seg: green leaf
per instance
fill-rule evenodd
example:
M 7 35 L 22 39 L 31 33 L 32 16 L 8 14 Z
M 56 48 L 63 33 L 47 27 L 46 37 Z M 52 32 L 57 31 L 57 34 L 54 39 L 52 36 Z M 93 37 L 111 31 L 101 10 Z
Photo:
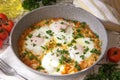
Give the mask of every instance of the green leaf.
M 56 3 L 56 0 L 42 0 L 42 4 L 45 5 L 51 5 L 52 3 Z
M 75 63 L 75 69 L 76 67 L 78 71 L 81 70 L 81 69 L 77 61 Z
M 43 70 L 45 69 L 41 66 L 40 66 L 35 69 L 39 70 Z
M 53 36 L 54 32 L 51 31 L 53 30 L 50 30 L 46 31 L 47 34 L 51 36 Z
M 98 55 L 100 55 L 100 51 L 94 48 L 89 52 L 94 53 Z

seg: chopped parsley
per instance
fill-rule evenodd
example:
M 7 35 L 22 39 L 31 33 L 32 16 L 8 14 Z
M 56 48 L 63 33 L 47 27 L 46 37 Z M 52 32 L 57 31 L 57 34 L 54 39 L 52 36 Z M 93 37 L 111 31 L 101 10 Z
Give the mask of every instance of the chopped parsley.
M 99 39 L 99 35 L 98 34 L 94 33 L 97 39 L 98 37 Z
M 73 39 L 71 42 L 71 43 L 68 44 L 69 47 L 72 46 L 74 45 L 72 44 L 77 42 Z
M 37 45 L 33 43 L 33 47 L 35 47 Z
M 75 20 L 70 20 L 74 23 L 77 23 L 79 21 Z
M 60 68 L 57 68 L 56 71 L 59 72 L 60 70 Z
M 33 54 L 29 54 L 28 56 L 30 60 L 33 60 L 34 59 L 34 55 Z
M 69 43 L 68 46 L 70 47 L 74 44 L 71 43 Z
M 86 47 L 84 49 L 84 53 L 85 55 L 88 50 L 89 52 L 89 48 L 87 47 Z
M 65 45 L 67 42 L 64 42 Z
M 76 41 L 74 39 L 70 42 L 72 43 L 76 43 Z
M 59 58 L 59 63 L 62 64 L 63 64 L 66 59 L 67 58 L 62 55 L 60 59 Z
M 41 66 L 40 66 L 35 69 L 39 70 L 43 70 L 45 69 Z
M 60 43 L 55 44 L 58 46 L 62 46 L 62 44 Z
M 42 49 L 46 50 L 49 49 L 45 46 L 41 46 Z
M 86 26 L 86 22 L 82 22 L 81 25 L 81 27 L 85 28 L 84 27 Z
M 40 32 L 36 37 L 39 37 L 40 39 L 41 35 Z
M 46 20 L 45 24 L 49 24 L 49 20 Z
M 77 47 L 76 46 L 73 47 L 76 51 Z
M 31 37 L 34 35 L 30 34 L 28 36 L 29 38 L 33 38 Z
M 65 33 L 65 29 L 61 28 L 60 31 Z
M 57 37 L 57 39 L 62 40 L 60 37 Z
M 51 36 L 53 36 L 54 32 L 51 31 L 53 30 L 50 30 L 46 31 L 47 34 Z
M 90 42 L 89 41 L 85 41 L 85 43 L 90 44 Z
M 78 71 L 81 69 L 77 61 L 75 63 L 75 69 L 76 67 Z
M 94 53 L 98 55 L 100 55 L 100 51 L 94 48 L 89 52 Z
M 79 54 L 79 52 L 74 53 L 77 54 Z
M 79 29 L 78 27 L 77 32 L 80 32 L 80 28 Z
M 46 40 L 47 39 L 50 38 L 48 36 L 44 36 Z
M 26 51 L 19 56 L 22 58 L 23 58 L 29 53 Z
M 73 36 L 75 39 L 84 37 L 83 34 L 79 33 L 78 34 Z
M 65 37 L 66 36 L 62 35 L 62 38 L 65 39 Z
M 84 59 L 86 57 L 83 55 L 81 55 L 80 58 Z
M 58 52 L 61 54 L 69 54 L 68 50 L 62 49 L 64 50 L 61 50 L 57 49 L 57 53 Z
M 66 57 L 62 55 L 60 59 L 59 58 L 59 63 L 62 64 L 71 62 L 71 58 L 66 58 Z
M 61 22 L 61 24 L 64 24 L 64 22 Z

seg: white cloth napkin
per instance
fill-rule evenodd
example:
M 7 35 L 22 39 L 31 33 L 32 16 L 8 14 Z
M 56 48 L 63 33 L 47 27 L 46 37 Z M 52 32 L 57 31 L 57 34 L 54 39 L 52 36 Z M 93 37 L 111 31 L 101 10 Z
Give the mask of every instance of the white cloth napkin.
M 70 78 L 66 79 L 62 78 L 63 79 L 58 79 L 54 78 L 56 79 L 53 78 L 53 79 L 43 76 L 41 76 L 37 74 L 32 72 L 28 69 L 27 70 L 26 66 L 23 66 L 23 63 L 19 60 L 18 59 L 13 52 L 11 48 L 12 47 L 8 47 L 4 52 L 0 54 L 0 58 L 1 58 L 8 64 L 16 70 L 17 72 L 30 80 L 83 80 L 84 76 L 85 78 L 86 73 L 83 74 L 78 77 L 74 78 Z M 3 73 L 0 71 L 0 78 L 2 78 L 4 80 L 23 80 L 25 79 L 14 77 L 16 76 L 8 76 Z
M 119 31 L 120 33 L 120 0 L 73 0 L 73 4 L 77 7 L 83 8 L 84 9 L 91 13 L 101 20 L 107 29 L 112 30 Z

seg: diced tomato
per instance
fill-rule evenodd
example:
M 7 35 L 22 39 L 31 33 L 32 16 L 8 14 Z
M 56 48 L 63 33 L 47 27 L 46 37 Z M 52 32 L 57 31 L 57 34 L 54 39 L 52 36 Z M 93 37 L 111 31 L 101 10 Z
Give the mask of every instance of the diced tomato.
M 0 27 L 0 39 L 4 40 L 8 37 L 8 33 L 4 28 Z
M 6 23 L 2 24 L 2 27 L 8 31 L 10 34 L 11 29 L 13 28 L 14 24 L 12 20 L 8 20 Z
M 120 61 L 120 48 L 114 47 L 110 48 L 107 52 L 107 54 L 109 61 L 114 62 L 116 63 Z
M 8 20 L 6 19 L 8 19 L 6 15 L 2 13 L 0 13 L 0 24 L 6 21 Z
M 0 50 L 2 48 L 3 44 L 3 40 L 0 39 Z

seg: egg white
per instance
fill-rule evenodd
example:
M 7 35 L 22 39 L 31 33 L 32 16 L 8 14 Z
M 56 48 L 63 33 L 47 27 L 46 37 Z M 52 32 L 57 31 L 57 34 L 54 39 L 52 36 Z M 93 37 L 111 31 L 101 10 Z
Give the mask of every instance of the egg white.
M 61 57 L 61 55 L 56 55 L 58 54 L 57 49 L 61 49 L 58 47 L 56 48 L 55 48 L 51 51 L 50 51 L 46 54 L 44 56 L 41 61 L 41 64 L 49 74 L 61 74 L 61 71 L 63 71 L 64 67 L 63 65 L 60 65 L 59 60 Z M 61 70 L 57 71 L 58 67 L 60 69 Z
M 62 44 L 67 42 L 68 43 L 73 39 L 72 35 L 73 31 L 73 29 L 72 29 L 74 25 L 72 24 L 70 25 L 67 21 L 61 20 L 54 22 L 50 25 L 51 30 L 54 32 L 55 38 L 56 39 L 58 43 L 62 43 Z M 63 29 L 66 31 L 64 32 L 63 32 L 59 29 Z M 59 28 L 59 26 L 65 26 L 63 28 Z M 64 24 L 61 24 L 62 23 Z
M 26 39 L 25 44 L 28 44 L 24 46 L 26 47 L 25 48 L 33 52 L 34 54 L 39 55 L 42 53 L 43 53 L 44 49 L 40 46 L 45 46 L 47 42 L 48 43 L 50 40 L 50 36 L 45 32 L 51 29 L 47 26 L 42 26 L 41 28 L 33 30 L 30 34 L 32 34 L 32 37 L 31 38 L 27 37 L 27 41 Z M 36 44 L 32 42 L 32 38 L 38 36 L 40 34 L 43 39 L 43 40 L 40 44 Z M 47 35 L 48 39 L 45 38 Z M 32 45 L 35 44 L 35 46 Z

